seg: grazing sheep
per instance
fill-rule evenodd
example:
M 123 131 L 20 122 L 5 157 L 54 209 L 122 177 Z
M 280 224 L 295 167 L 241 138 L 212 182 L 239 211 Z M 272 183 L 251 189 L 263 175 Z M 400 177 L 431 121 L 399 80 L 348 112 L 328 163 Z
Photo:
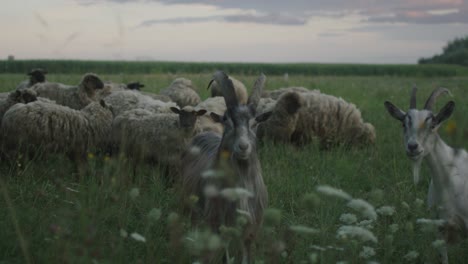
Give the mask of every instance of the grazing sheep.
M 43 69 L 38 68 L 30 71 L 27 75 L 30 75 L 29 80 L 24 81 L 19 84 L 16 88 L 16 90 L 19 90 L 28 88 L 36 84 L 37 83 L 44 83 L 46 80 L 45 76 L 47 73 L 47 71 Z
M 248 95 L 247 90 L 244 84 L 238 80 L 231 76 L 229 76 L 229 78 L 232 82 L 234 86 L 235 92 L 236 95 L 240 104 L 247 104 Z M 216 81 L 212 81 L 208 87 L 209 88 L 211 88 L 211 97 L 222 96 L 223 96 L 221 89 L 218 85 Z
M 316 92 L 321 92 L 318 90 L 310 90 L 304 87 L 288 87 L 286 88 L 282 88 L 275 90 L 269 91 L 265 91 L 262 95 L 262 97 L 267 98 L 271 98 L 275 100 L 279 100 L 277 99 L 282 95 L 287 92 L 306 93 L 313 91 Z
M 428 192 L 428 205 L 436 214 L 437 218 L 445 220 L 440 230 L 442 236 L 447 243 L 454 243 L 460 238 L 466 238 L 468 233 L 468 153 L 463 149 L 454 149 L 447 145 L 440 137 L 437 132 L 442 122 L 448 119 L 454 111 L 455 103 L 450 100 L 437 114 L 432 111 L 436 100 L 439 96 L 450 91 L 444 88 L 436 88 L 427 100 L 423 110 L 417 110 L 416 105 L 416 88 L 413 88 L 410 100 L 410 107 L 406 113 L 387 100 L 384 105 L 390 115 L 401 122 L 403 126 L 404 144 L 406 153 L 413 163 L 413 175 L 415 184 L 419 181 L 419 172 L 422 160 L 426 161 L 432 176 Z M 441 263 L 448 263 L 447 248 L 443 246 L 439 247 L 440 259 Z
M 176 104 L 172 102 L 163 102 L 142 94 L 140 92 L 131 90 L 127 90 L 123 91 L 119 91 L 111 93 L 111 94 L 103 99 L 108 103 L 113 106 L 114 116 L 117 116 L 127 111 L 135 109 L 144 109 L 153 113 L 171 113 L 170 107 L 176 107 Z
M 339 144 L 343 144 L 349 146 L 363 146 L 375 143 L 376 136 L 374 127 L 369 123 L 365 123 L 361 117 L 361 113 L 354 104 L 347 102 L 340 98 L 320 93 L 317 91 L 312 91 L 308 93 L 300 93 L 305 100 L 305 104 L 299 111 L 299 119 L 297 122 L 296 129 L 292 136 L 292 142 L 298 145 L 302 145 L 318 139 L 323 150 Z
M 266 121 L 259 124 L 257 128 L 257 138 L 261 139 L 266 138 L 275 142 L 289 143 L 291 142 L 291 138 L 296 129 L 297 122 L 299 118 L 299 110 L 305 102 L 302 96 L 295 92 L 288 92 L 281 95 L 271 111 L 271 115 Z
M 98 148 L 105 145 L 110 133 L 112 118 L 112 112 L 102 100 L 99 102 L 92 102 L 80 111 L 69 108 L 65 106 L 40 101 L 36 101 L 26 104 L 19 103 L 11 107 L 4 115 L 1 125 L 1 133 L 5 151 L 13 159 L 18 151 L 26 151 L 29 153 L 41 150 L 46 154 L 51 153 L 63 153 L 68 154 L 73 160 L 84 160 L 88 151 Z
M 213 118 L 223 124 L 224 130 L 222 136 L 212 132 L 206 132 L 195 136 L 182 157 L 181 192 L 184 201 L 190 201 L 193 196 L 199 197 L 196 205 L 191 207 L 194 220 L 202 220 L 211 227 L 214 232 L 219 232 L 220 225 L 234 226 L 240 212 L 249 216 L 242 235 L 243 247 L 243 262 L 251 260 L 251 245 L 262 222 L 263 211 L 267 207 L 268 195 L 262 176 L 262 171 L 256 150 L 256 136 L 251 124 L 255 116 L 255 112 L 265 80 L 265 75 L 261 76 L 255 84 L 252 95 L 248 98 L 248 105 L 242 105 L 237 99 L 232 81 L 222 72 L 216 72 L 213 79 L 218 83 L 226 103 L 227 109 L 223 117 L 213 113 Z
M 185 148 L 189 140 L 197 133 L 198 127 L 197 117 L 204 114 L 207 110 L 195 110 L 192 106 L 187 106 L 182 109 L 175 107 L 169 107 L 173 113 L 161 114 L 155 114 L 149 111 L 142 109 L 136 109 L 125 112 L 114 119 L 112 126 L 112 139 L 113 143 L 123 153 L 137 161 L 146 160 L 159 163 L 165 166 L 170 166 L 174 168 L 178 168 L 181 153 Z
M 194 89 L 190 80 L 183 78 L 176 78 L 170 85 L 170 86 L 162 90 L 159 94 L 167 96 L 180 107 L 191 106 L 195 106 L 200 103 L 201 100 L 200 97 Z
M 10 92 L 8 97 L 4 99 L 0 99 L 0 125 L 4 114 L 14 105 L 18 103 L 22 103 L 24 104 L 38 100 L 45 102 L 51 103 L 55 103 L 55 102 L 45 98 L 38 98 L 36 92 L 33 90 L 29 88 L 25 89 L 16 90 L 11 92 Z
M 31 87 L 36 92 L 39 97 L 44 97 L 52 100 L 56 102 L 57 104 L 66 106 L 76 110 L 79 110 L 86 106 L 90 103 L 96 101 L 96 90 L 102 89 L 104 85 L 100 78 L 97 75 L 90 73 L 84 75 L 80 83 L 76 86 L 69 86 L 58 83 L 38 83 Z
M 199 109 L 203 109 L 207 110 L 207 113 L 199 117 L 201 131 L 204 132 L 211 131 L 219 134 L 223 134 L 223 126 L 219 122 L 215 122 L 209 114 L 214 113 L 218 115 L 223 115 L 227 109 L 226 106 L 225 101 L 223 97 L 217 96 L 219 97 L 212 97 L 208 98 L 204 101 L 201 102 L 195 107 Z
M 100 89 L 97 93 L 97 98 L 102 99 L 106 97 L 112 93 L 113 92 L 128 90 L 135 90 L 140 91 L 140 88 L 144 87 L 144 85 L 139 83 L 140 82 L 134 82 L 126 84 L 121 83 L 105 82 L 104 85 L 103 89 Z

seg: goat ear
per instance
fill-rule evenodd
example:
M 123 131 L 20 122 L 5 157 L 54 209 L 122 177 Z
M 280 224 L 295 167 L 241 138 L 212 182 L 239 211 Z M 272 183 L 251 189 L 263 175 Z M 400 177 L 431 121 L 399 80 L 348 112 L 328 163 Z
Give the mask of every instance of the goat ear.
M 390 115 L 394 118 L 402 122 L 404 120 L 406 113 L 400 109 L 390 102 L 389 101 L 385 101 L 384 105 Z
M 175 107 L 170 107 L 170 110 L 175 113 L 178 114 L 180 114 L 180 112 L 179 108 Z
M 200 110 L 195 112 L 195 113 L 196 116 L 200 116 L 204 115 L 207 111 L 208 110 L 202 109 Z
M 449 101 L 439 112 L 435 117 L 433 127 L 437 126 L 441 123 L 449 118 L 453 112 L 455 107 L 455 105 L 454 101 Z
M 218 123 L 222 123 L 222 118 L 223 118 L 222 116 L 217 114 L 213 112 L 212 113 L 211 111 L 210 116 L 214 122 Z
M 266 112 L 259 115 L 255 117 L 255 121 L 258 123 L 266 121 L 267 119 L 271 117 L 272 113 L 272 111 L 268 111 L 270 112 Z

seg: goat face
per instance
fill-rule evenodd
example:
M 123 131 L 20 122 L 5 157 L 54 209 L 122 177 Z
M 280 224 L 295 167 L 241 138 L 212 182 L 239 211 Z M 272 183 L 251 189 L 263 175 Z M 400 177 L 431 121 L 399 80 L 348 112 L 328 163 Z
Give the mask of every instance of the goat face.
M 256 135 L 253 126 L 255 117 L 248 106 L 241 105 L 241 106 L 228 110 L 222 118 L 214 113 L 210 114 L 214 120 L 222 123 L 224 127 L 223 139 L 221 145 L 222 151 L 227 151 L 233 155 L 236 159 L 243 160 L 247 160 L 256 149 Z
M 418 110 L 416 109 L 416 99 L 415 101 L 416 88 L 413 88 L 413 91 L 410 108 L 406 113 L 388 101 L 385 102 L 385 106 L 390 115 L 396 119 L 402 122 L 404 134 L 404 143 L 407 156 L 414 160 L 419 160 L 431 152 L 434 142 L 434 138 L 436 137 L 438 128 L 443 121 L 449 118 L 453 111 L 455 105 L 453 101 L 448 102 L 437 114 L 433 114 L 432 107 L 436 99 L 440 94 L 448 92 L 448 90 L 443 88 L 436 89 L 431 95 L 427 101 L 424 110 Z

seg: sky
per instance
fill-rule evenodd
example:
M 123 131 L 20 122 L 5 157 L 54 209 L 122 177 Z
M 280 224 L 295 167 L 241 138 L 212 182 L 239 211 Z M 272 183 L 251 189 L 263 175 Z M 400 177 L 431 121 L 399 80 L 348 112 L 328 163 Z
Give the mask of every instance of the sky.
M 444 45 L 450 40 L 468 35 L 468 0 L 241 0 L 21 0 L 3 0 L 0 12 L 0 60 L 12 55 L 17 59 L 54 59 L 168 61 L 225 62 L 257 62 L 276 63 L 307 62 L 330 63 L 416 63 L 419 58 L 432 56 L 441 53 Z

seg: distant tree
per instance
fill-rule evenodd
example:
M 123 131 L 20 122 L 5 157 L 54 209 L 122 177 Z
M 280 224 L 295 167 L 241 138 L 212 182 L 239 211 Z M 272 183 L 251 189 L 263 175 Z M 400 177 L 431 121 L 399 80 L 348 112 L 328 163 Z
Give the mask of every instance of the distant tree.
M 451 41 L 449 41 L 447 45 L 443 48 L 443 52 L 430 58 L 423 58 L 419 59 L 418 64 L 428 64 L 432 63 L 443 64 L 456 64 L 466 66 L 468 66 L 468 36 L 461 38 L 457 38 Z

